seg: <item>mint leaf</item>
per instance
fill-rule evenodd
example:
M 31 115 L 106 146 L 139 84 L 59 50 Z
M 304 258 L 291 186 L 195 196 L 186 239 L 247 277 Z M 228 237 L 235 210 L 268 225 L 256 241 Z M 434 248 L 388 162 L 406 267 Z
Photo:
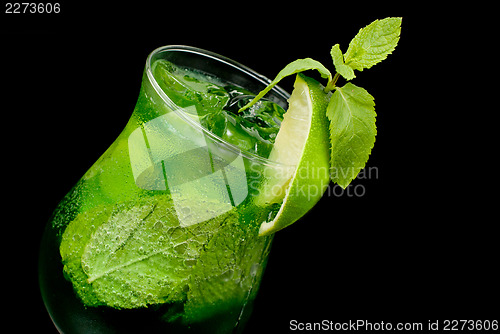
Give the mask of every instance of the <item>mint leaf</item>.
M 262 259 L 266 252 L 269 252 L 270 238 L 258 237 L 258 230 L 264 216 L 251 222 L 240 223 L 236 220 L 228 220 L 211 239 L 200 256 L 197 263 L 193 269 L 189 284 L 188 299 L 184 307 L 184 322 L 198 322 L 219 315 L 229 318 L 234 318 L 233 326 L 238 321 L 241 314 L 239 310 L 254 299 L 258 289 L 257 285 L 264 270 L 264 263 Z
M 170 195 L 159 195 L 145 199 L 108 206 L 101 206 L 80 215 L 68 225 L 62 237 L 60 249 L 65 275 L 72 283 L 75 291 L 85 305 L 90 306 L 104 305 L 115 308 L 126 309 L 145 307 L 151 304 L 159 304 L 167 302 L 181 302 L 185 300 L 191 270 L 209 240 L 228 219 L 234 219 L 236 212 L 231 210 L 203 223 L 181 228 Z M 206 207 L 216 211 L 221 204 L 211 201 L 190 200 L 186 198 L 183 203 L 176 202 L 176 208 L 180 205 L 188 210 L 192 206 Z
M 91 285 L 86 282 L 88 277 L 83 270 L 81 262 L 81 257 L 90 238 L 97 228 L 108 219 L 111 214 L 110 208 L 103 206 L 99 206 L 84 213 L 80 213 L 73 221 L 69 223 L 64 232 L 60 246 L 60 252 L 64 267 L 63 271 L 66 278 L 73 283 L 73 288 L 84 304 L 90 306 L 97 306 L 101 304 L 98 297 L 94 293 Z
M 329 83 L 332 79 L 332 76 L 329 70 L 325 67 L 319 62 L 310 58 L 296 60 L 290 63 L 281 70 L 273 81 L 263 90 L 251 101 L 239 110 L 240 112 L 252 106 L 266 94 L 281 80 L 285 77 L 301 72 L 308 70 L 317 70 L 320 74 L 322 78 L 327 78 Z
M 343 56 L 339 46 L 339 44 L 335 44 L 332 48 L 331 50 L 331 54 L 332 58 L 335 68 L 336 72 L 341 75 L 347 80 L 351 80 L 356 77 L 355 76 L 353 69 L 349 66 L 345 65 Z
M 366 68 L 369 68 L 383 60 L 394 50 L 399 40 L 401 29 L 402 18 L 388 18 L 381 20 L 376 20 L 364 28 L 362 28 L 350 43 L 347 51 L 344 57 L 345 64 L 353 69 L 361 71 Z
M 326 114 L 330 122 L 331 160 L 331 179 L 345 189 L 359 172 L 364 167 L 374 145 L 376 133 L 375 118 L 376 118 L 374 98 L 364 89 L 348 82 L 345 86 L 336 88 L 327 107 Z

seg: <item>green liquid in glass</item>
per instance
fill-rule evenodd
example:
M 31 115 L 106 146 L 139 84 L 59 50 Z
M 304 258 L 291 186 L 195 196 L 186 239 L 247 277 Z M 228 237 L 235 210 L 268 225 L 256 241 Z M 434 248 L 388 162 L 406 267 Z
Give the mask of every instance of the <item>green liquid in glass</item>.
M 250 311 L 266 263 L 272 237 L 258 237 L 259 226 L 273 211 L 274 207 L 258 207 L 254 203 L 267 164 L 253 155 L 267 158 L 271 150 L 284 113 L 282 107 L 270 101 L 264 101 L 241 114 L 236 111 L 255 94 L 240 86 L 201 71 L 175 65 L 168 60 L 158 60 L 151 65 L 151 72 L 158 86 L 145 74 L 136 108 L 123 132 L 59 204 L 46 228 L 40 255 L 40 284 L 45 303 L 56 326 L 63 333 L 128 333 L 147 332 L 231 333 L 241 331 Z M 165 93 L 169 100 L 160 98 Z

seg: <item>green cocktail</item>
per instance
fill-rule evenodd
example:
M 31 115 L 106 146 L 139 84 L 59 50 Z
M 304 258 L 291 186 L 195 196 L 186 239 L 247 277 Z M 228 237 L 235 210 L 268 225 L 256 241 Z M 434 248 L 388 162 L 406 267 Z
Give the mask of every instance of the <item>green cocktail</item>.
M 240 332 L 249 315 L 268 256 L 273 233 L 291 225 L 311 209 L 322 196 L 330 180 L 345 188 L 364 167 L 374 145 L 376 133 L 374 99 L 366 90 L 349 82 L 356 77 L 355 72 L 370 68 L 393 52 L 399 40 L 402 18 L 387 18 L 373 22 L 359 31 L 344 54 L 336 43 L 330 51 L 335 69 L 333 73 L 319 62 L 310 58 L 299 59 L 286 65 L 272 81 L 231 60 L 209 52 L 185 46 L 170 46 L 155 50 L 148 58 L 138 102 L 128 124 L 117 139 L 60 203 L 46 229 L 40 255 L 40 284 L 46 306 L 57 328 L 63 333 L 177 333 L 184 332 L 227 333 Z M 296 74 L 296 80 L 286 113 L 288 94 L 275 85 L 283 78 Z M 300 72 L 316 70 L 326 82 L 325 86 Z M 344 86 L 336 85 L 340 77 L 348 81 Z
M 289 173 L 292 167 L 267 160 L 282 120 L 288 94 L 276 86 L 265 99 L 241 114 L 237 111 L 269 83 L 265 78 L 238 63 L 210 52 L 184 46 L 169 46 L 155 50 L 148 58 L 137 105 L 126 127 L 116 140 L 59 204 L 45 231 L 40 258 L 40 284 L 46 306 L 58 330 L 65 333 L 150 333 L 185 332 L 231 333 L 240 331 L 250 312 L 269 253 L 272 236 L 258 236 L 260 225 L 279 210 L 280 203 L 257 205 L 266 171 Z

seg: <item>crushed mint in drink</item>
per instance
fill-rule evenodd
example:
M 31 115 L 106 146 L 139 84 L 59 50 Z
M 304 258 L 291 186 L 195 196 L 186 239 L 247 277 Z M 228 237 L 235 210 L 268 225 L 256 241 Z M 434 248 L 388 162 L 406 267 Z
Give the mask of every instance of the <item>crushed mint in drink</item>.
M 265 158 L 269 156 L 282 121 L 285 110 L 280 106 L 270 101 L 264 99 L 240 113 L 237 111 L 255 97 L 254 93 L 235 85 L 220 80 L 204 73 L 190 69 L 179 67 L 165 60 L 157 60 L 153 66 L 153 74 L 162 89 L 175 104 L 182 108 L 196 105 L 197 111 L 201 124 L 211 132 L 244 151 L 256 154 Z
M 209 112 L 220 110 L 226 105 L 230 97 L 228 93 L 220 86 L 206 80 L 202 80 L 202 75 L 195 72 L 186 70 L 176 66 L 170 62 L 163 60 L 158 60 L 153 65 L 153 74 L 162 89 L 175 104 L 182 108 L 196 105 L 198 109 L 198 114 L 201 116 Z

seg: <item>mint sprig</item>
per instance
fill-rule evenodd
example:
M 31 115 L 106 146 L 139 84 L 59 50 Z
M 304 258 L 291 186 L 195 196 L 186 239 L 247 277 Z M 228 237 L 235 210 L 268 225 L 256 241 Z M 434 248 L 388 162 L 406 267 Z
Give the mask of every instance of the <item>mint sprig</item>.
M 317 70 L 320 74 L 322 78 L 328 78 L 328 82 L 332 81 L 333 79 L 332 75 L 329 70 L 325 67 L 319 62 L 310 58 L 296 60 L 290 63 L 281 70 L 273 81 L 263 90 L 251 101 L 240 109 L 239 108 L 239 113 L 240 112 L 252 106 L 264 96 L 280 81 L 285 77 L 301 72 L 308 70 Z
M 328 79 L 327 83 L 324 89 L 325 94 L 331 94 L 329 103 L 326 110 L 326 115 L 330 122 L 330 132 L 331 154 L 330 158 L 331 180 L 345 189 L 350 183 L 365 166 L 375 142 L 376 130 L 376 118 L 374 98 L 364 89 L 349 82 L 342 87 L 337 87 L 336 84 L 340 76 L 349 81 L 356 77 L 354 70 L 361 71 L 369 68 L 387 58 L 394 50 L 400 37 L 402 17 L 376 20 L 367 26 L 359 30 L 358 34 L 352 39 L 345 54 L 341 50 L 339 44 L 335 44 L 330 51 L 335 69 L 335 76 L 319 62 L 310 58 L 299 59 L 289 64 L 279 72 L 275 79 L 249 103 L 239 110 L 241 111 L 253 105 L 259 100 L 282 79 L 287 76 L 308 70 L 317 70 L 323 78 Z

